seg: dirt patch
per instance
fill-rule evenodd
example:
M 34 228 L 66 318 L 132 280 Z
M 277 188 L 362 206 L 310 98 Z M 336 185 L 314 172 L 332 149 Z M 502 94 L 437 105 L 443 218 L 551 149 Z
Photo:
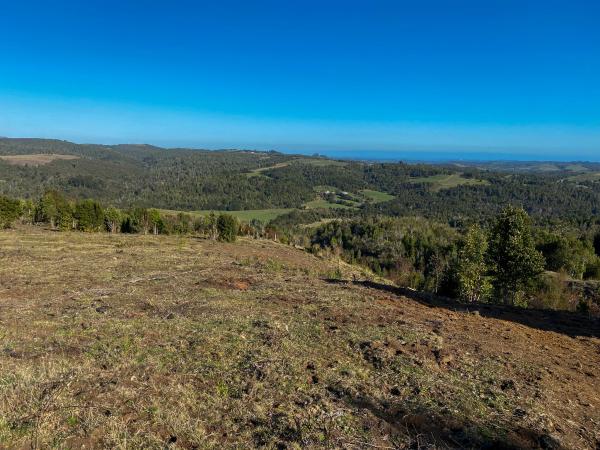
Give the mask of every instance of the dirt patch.
M 79 156 L 73 155 L 49 154 L 33 154 L 29 155 L 6 155 L 0 156 L 0 160 L 4 161 L 11 165 L 26 166 L 24 165 L 35 166 L 45 165 L 57 160 L 74 160 L 79 159 Z
M 196 285 L 202 288 L 226 289 L 235 290 L 245 291 L 251 288 L 251 283 L 249 280 L 237 279 L 202 279 L 197 282 Z

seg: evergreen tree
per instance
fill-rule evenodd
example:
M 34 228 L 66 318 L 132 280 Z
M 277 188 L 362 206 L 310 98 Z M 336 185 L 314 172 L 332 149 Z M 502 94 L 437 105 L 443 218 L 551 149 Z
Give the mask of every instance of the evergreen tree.
M 123 219 L 121 223 L 121 232 L 129 234 L 136 233 L 137 231 L 134 221 L 130 215 L 126 215 Z
M 0 196 L 0 228 L 10 228 L 14 222 L 20 217 L 22 211 L 21 204 L 18 200 L 14 200 L 4 196 Z
M 103 227 L 105 218 L 103 210 L 100 204 L 94 200 L 88 199 L 76 203 L 73 216 L 77 222 L 77 229 L 81 231 L 85 231 L 89 232 L 98 231 Z
M 493 282 L 495 300 L 501 303 L 512 305 L 527 306 L 527 301 L 525 297 L 526 290 L 544 270 L 544 259 L 541 253 L 535 248 L 531 230 L 531 221 L 526 212 L 521 208 L 508 206 L 499 215 L 491 231 L 488 254 Z
M 41 223 L 48 223 L 53 228 L 57 228 L 61 230 L 67 230 L 73 228 L 73 213 L 72 208 L 68 201 L 59 193 L 55 191 L 47 191 L 40 199 L 36 208 L 35 215 L 35 221 Z
M 586 271 L 587 266 L 595 262 L 596 258 L 593 247 L 588 240 L 578 237 L 563 234 L 547 232 L 539 232 L 537 239 L 538 243 L 536 248 L 541 252 L 545 260 L 545 268 L 553 272 L 564 271 L 570 276 L 577 279 L 581 279 Z
M 461 299 L 468 302 L 475 302 L 485 300 L 491 292 L 491 286 L 486 274 L 487 270 L 486 259 L 486 254 L 488 247 L 487 237 L 478 225 L 470 227 L 465 237 L 463 244 L 459 252 L 456 274 L 458 285 L 458 293 Z
M 151 221 L 151 216 L 149 211 L 145 208 L 135 208 L 124 218 L 121 227 L 123 233 L 139 233 L 148 234 L 152 226 Z
M 217 223 L 218 240 L 222 241 L 229 242 L 235 242 L 238 232 L 239 225 L 237 220 L 234 216 L 227 214 L 222 214 L 218 216 Z

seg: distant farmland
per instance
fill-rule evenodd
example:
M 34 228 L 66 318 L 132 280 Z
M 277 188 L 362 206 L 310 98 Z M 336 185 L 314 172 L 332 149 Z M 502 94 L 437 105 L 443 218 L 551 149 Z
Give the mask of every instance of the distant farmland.
M 413 178 L 409 181 L 414 184 L 421 183 L 431 184 L 431 190 L 435 192 L 444 189 L 448 189 L 463 185 L 484 185 L 490 183 L 485 180 L 470 178 L 466 178 L 459 174 L 453 173 L 455 174 L 442 174 L 425 177 Z
M 247 210 L 232 211 L 220 210 L 181 211 L 169 210 L 160 210 L 162 213 L 175 215 L 182 212 L 183 212 L 194 217 L 210 215 L 208 214 L 212 213 L 218 214 L 223 213 L 230 214 L 236 217 L 243 222 L 249 222 L 255 219 L 263 222 L 267 222 L 279 216 L 287 213 L 293 210 L 292 208 L 281 208 L 279 209 L 269 209 Z
M 56 160 L 72 160 L 79 159 L 79 156 L 73 155 L 49 154 L 31 154 L 29 155 L 6 155 L 0 156 L 0 159 L 7 162 L 9 164 L 13 165 L 26 166 L 24 165 L 36 166 L 48 164 Z

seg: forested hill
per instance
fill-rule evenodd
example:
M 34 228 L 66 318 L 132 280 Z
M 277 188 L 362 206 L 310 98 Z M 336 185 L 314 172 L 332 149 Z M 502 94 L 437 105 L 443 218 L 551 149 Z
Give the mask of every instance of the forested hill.
M 105 204 L 125 208 L 136 206 L 181 210 L 239 210 L 284 208 L 311 209 L 310 218 L 317 211 L 348 215 L 379 214 L 396 216 L 419 215 L 457 224 L 489 218 L 509 203 L 523 206 L 535 220 L 565 220 L 581 223 L 593 221 L 600 210 L 600 167 L 593 163 L 530 164 L 455 164 L 437 165 L 340 161 L 325 158 L 283 154 L 274 151 L 165 149 L 148 145 L 109 145 L 77 144 L 58 140 L 1 138 L 0 143 L 0 194 L 15 198 L 36 199 L 46 191 L 56 189 L 72 199 L 94 198 Z
M 296 206 L 302 200 L 312 198 L 312 192 L 294 192 L 277 181 L 262 177 L 251 177 L 252 171 L 303 158 L 274 152 L 228 151 L 216 151 L 181 149 L 167 149 L 146 145 L 79 145 L 64 141 L 33 139 L 0 139 L 0 192 L 6 195 L 29 198 L 38 196 L 46 190 L 55 189 L 75 198 L 91 197 L 120 206 L 147 206 L 180 209 L 240 209 Z M 41 155 L 54 155 L 50 162 L 40 160 Z M 76 156 L 76 160 L 63 158 L 57 155 Z M 24 154 L 31 158 L 18 158 Z

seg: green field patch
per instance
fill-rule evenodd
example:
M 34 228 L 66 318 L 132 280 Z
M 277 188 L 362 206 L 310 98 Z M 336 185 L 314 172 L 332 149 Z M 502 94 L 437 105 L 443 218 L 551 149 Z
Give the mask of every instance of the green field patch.
M 590 181 L 596 181 L 600 180 L 600 172 L 594 172 L 590 173 L 585 173 L 577 175 L 574 175 L 566 178 L 566 180 L 571 181 L 577 182 Z
M 246 173 L 246 176 L 249 177 L 264 176 L 265 178 L 264 172 L 274 169 L 286 167 L 291 163 L 288 162 L 281 162 L 283 163 L 278 163 L 271 166 L 258 168 L 253 170 L 250 172 Z
M 322 193 L 330 192 L 334 193 L 339 191 L 339 189 L 335 187 L 327 185 L 318 185 L 313 188 L 314 191 L 321 194 Z
M 305 203 L 305 207 L 309 209 L 331 209 L 335 208 L 344 209 L 355 209 L 357 208 L 346 205 L 335 203 L 328 202 L 327 200 L 319 198 L 312 201 Z
M 564 169 L 565 170 L 573 172 L 590 172 L 590 169 L 580 164 L 572 164 L 565 166 Z
M 315 158 L 313 159 L 302 159 L 297 161 L 315 166 L 321 167 L 328 166 L 335 166 L 344 167 L 348 165 L 348 162 L 344 161 L 333 160 L 327 159 Z
M 544 163 L 537 165 L 533 166 L 533 170 L 534 169 L 539 172 L 548 172 L 561 171 L 560 167 L 554 164 L 548 163 Z
M 246 177 L 255 177 L 260 176 L 267 177 L 264 173 L 270 170 L 282 168 L 286 167 L 293 163 L 294 164 L 305 164 L 319 167 L 332 166 L 338 166 L 342 167 L 347 165 L 348 163 L 343 161 L 339 161 L 326 159 L 316 158 L 300 158 L 296 159 L 293 159 L 289 161 L 278 163 L 270 166 L 258 168 L 246 173 Z
M 286 214 L 293 210 L 292 208 L 275 208 L 273 209 L 241 210 L 236 211 L 216 210 L 185 211 L 167 210 L 158 210 L 162 213 L 175 215 L 182 212 L 190 215 L 194 217 L 209 215 L 211 212 L 217 215 L 223 213 L 233 215 L 243 222 L 249 222 L 255 219 L 259 220 L 263 222 L 267 222 L 279 216 Z
M 360 192 L 365 198 L 370 199 L 374 203 L 379 203 L 388 201 L 393 200 L 395 196 L 384 192 L 373 190 L 368 189 L 360 190 Z
M 435 192 L 444 189 L 448 189 L 463 185 L 486 185 L 490 183 L 486 180 L 470 178 L 466 178 L 459 174 L 442 174 L 425 177 L 411 178 L 410 182 L 415 184 L 422 183 L 431 184 L 431 190 Z

